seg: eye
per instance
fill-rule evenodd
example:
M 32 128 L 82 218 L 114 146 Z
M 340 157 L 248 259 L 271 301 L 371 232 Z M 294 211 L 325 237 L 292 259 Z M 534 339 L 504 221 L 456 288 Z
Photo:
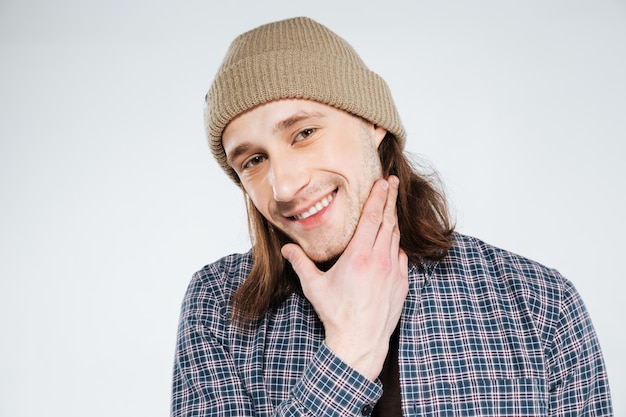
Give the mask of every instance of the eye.
M 314 133 L 316 129 L 314 128 L 307 128 L 302 130 L 297 134 L 295 138 L 295 142 L 299 142 L 305 140 Z
M 245 161 L 245 162 L 242 167 L 243 170 L 248 169 L 258 165 L 259 164 L 266 160 L 266 157 L 262 155 L 254 155 L 254 156 Z

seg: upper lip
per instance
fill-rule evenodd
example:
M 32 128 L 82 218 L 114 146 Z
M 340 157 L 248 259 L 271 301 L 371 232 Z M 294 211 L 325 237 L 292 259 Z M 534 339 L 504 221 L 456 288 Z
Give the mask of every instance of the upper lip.
M 333 196 L 337 190 L 332 191 L 317 198 L 307 200 L 309 201 L 305 206 L 304 204 L 300 205 L 296 208 L 287 212 L 283 213 L 283 216 L 289 218 L 293 218 L 296 216 L 304 213 L 311 209 L 314 206 L 319 203 L 325 198 Z

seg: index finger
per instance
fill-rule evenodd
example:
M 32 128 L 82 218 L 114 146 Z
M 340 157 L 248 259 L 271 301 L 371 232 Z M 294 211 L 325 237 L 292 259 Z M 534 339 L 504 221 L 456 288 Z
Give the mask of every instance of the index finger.
M 353 237 L 348 247 L 370 249 L 374 246 L 378 232 L 383 221 L 384 215 L 384 211 L 390 187 L 388 182 L 383 179 L 376 181 L 365 203 L 356 229 Z
M 395 176 L 391 176 L 387 179 L 390 185 L 387 195 L 387 197 L 383 213 L 383 220 L 379 229 L 375 244 L 379 247 L 384 250 L 390 247 L 392 239 L 394 234 L 399 234 L 396 204 L 398 192 L 399 179 Z

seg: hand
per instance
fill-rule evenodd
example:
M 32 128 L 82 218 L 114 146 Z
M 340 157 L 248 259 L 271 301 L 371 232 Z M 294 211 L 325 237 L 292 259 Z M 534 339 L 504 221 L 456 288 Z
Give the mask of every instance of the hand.
M 292 265 L 300 279 L 304 294 L 311 303 L 324 325 L 327 345 L 342 360 L 372 381 L 378 377 L 387 354 L 390 338 L 399 320 L 408 290 L 408 257 L 399 246 L 400 235 L 397 223 L 396 202 L 398 191 L 398 177 L 392 176 L 387 180 L 378 180 L 374 185 L 366 202 L 353 238 L 333 267 L 326 272 L 321 272 L 298 245 L 288 244 L 282 248 L 282 254 Z

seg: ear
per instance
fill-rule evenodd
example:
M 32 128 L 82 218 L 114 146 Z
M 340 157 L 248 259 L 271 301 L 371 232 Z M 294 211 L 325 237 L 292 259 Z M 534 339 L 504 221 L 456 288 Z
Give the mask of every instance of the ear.
M 378 148 L 382 142 L 387 133 L 387 130 L 379 126 L 375 125 L 373 125 L 374 131 L 374 138 L 377 149 Z

